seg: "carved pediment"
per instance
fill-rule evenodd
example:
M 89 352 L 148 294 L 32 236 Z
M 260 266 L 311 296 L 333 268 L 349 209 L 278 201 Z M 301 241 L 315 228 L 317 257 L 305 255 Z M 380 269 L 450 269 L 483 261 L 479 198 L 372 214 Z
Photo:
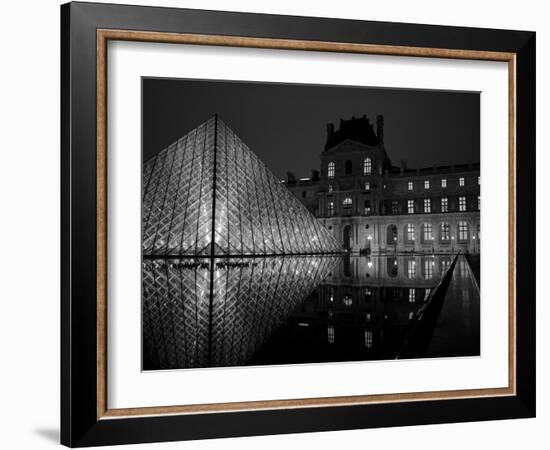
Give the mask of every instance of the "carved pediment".
M 338 144 L 330 149 L 325 151 L 324 154 L 328 155 L 340 153 L 355 152 L 363 152 L 376 149 L 375 147 L 367 145 L 363 143 L 351 139 L 347 139 L 342 142 Z

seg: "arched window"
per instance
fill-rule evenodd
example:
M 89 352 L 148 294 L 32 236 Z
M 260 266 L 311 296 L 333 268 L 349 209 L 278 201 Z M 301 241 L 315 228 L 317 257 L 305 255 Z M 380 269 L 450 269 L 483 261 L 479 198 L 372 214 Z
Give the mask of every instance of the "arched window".
M 433 276 L 435 262 L 433 257 L 423 257 L 422 260 L 422 265 L 421 269 L 422 277 L 426 279 L 430 279 L 434 277 Z
M 333 162 L 329 162 L 328 167 L 328 178 L 333 179 L 335 175 L 335 163 Z
M 364 159 L 363 169 L 364 175 L 370 175 L 372 171 L 372 161 L 370 157 L 368 157 Z
M 386 261 L 387 268 L 387 272 L 388 276 L 392 277 L 396 277 L 398 274 L 398 265 L 397 258 L 393 257 L 388 257 Z
M 352 173 L 352 164 L 351 160 L 347 160 L 345 164 L 345 174 L 348 175 Z
M 407 260 L 407 277 L 410 279 L 414 278 L 416 275 L 416 263 L 414 259 L 415 258 L 411 258 Z M 409 298 L 409 302 L 411 300 L 410 296 Z
M 463 221 L 459 221 L 458 224 L 458 240 L 464 242 L 469 240 L 469 227 L 467 222 Z
M 430 223 L 424 223 L 422 227 L 423 228 L 423 232 L 422 239 L 423 237 L 423 242 L 431 242 L 433 239 L 433 231 L 432 224 Z
M 395 245 L 397 244 L 397 240 L 398 234 L 397 226 L 393 224 L 387 226 L 386 240 L 386 244 L 389 245 Z
M 410 223 L 406 225 L 406 237 L 407 241 L 415 241 L 415 236 L 416 232 L 415 225 Z

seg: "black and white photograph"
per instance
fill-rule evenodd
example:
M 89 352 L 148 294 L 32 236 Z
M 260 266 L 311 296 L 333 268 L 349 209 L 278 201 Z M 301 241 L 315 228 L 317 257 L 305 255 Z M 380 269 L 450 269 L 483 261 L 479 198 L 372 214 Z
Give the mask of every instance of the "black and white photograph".
M 480 356 L 480 92 L 447 91 L 190 79 L 142 78 L 142 370 L 275 365 L 449 357 Z

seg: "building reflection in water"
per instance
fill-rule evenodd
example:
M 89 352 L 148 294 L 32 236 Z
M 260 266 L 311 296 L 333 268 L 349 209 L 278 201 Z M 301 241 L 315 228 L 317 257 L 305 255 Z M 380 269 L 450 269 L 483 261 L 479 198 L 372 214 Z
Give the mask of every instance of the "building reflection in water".
M 394 359 L 409 335 L 420 308 L 424 305 L 452 261 L 451 255 L 407 255 L 385 257 L 296 256 L 214 259 L 149 259 L 143 261 L 143 357 L 145 370 L 247 365 L 283 364 Z M 449 327 L 447 323 L 433 334 L 442 345 L 430 347 L 430 356 L 479 355 L 479 293 L 461 295 L 461 288 L 453 288 L 452 281 L 448 295 L 456 297 L 446 302 L 457 306 L 441 312 L 451 323 L 459 311 L 463 316 Z M 452 275 L 456 286 L 470 285 L 469 270 L 463 258 Z M 463 330 L 458 352 L 448 345 L 446 330 Z

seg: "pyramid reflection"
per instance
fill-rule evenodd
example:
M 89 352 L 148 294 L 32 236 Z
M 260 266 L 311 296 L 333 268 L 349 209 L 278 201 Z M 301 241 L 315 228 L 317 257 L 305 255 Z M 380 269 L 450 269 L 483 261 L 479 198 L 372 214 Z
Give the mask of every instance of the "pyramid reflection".
M 334 269 L 339 260 L 336 256 L 308 256 L 261 257 L 255 258 L 222 258 L 148 259 L 143 261 L 143 333 L 144 369 L 168 369 L 244 365 L 287 317 Z
M 341 251 L 341 246 L 331 234 L 271 172 L 222 120 L 214 116 L 160 152 L 144 164 L 143 173 L 142 250 L 145 255 L 158 256 L 181 256 L 274 255 L 333 253 Z

